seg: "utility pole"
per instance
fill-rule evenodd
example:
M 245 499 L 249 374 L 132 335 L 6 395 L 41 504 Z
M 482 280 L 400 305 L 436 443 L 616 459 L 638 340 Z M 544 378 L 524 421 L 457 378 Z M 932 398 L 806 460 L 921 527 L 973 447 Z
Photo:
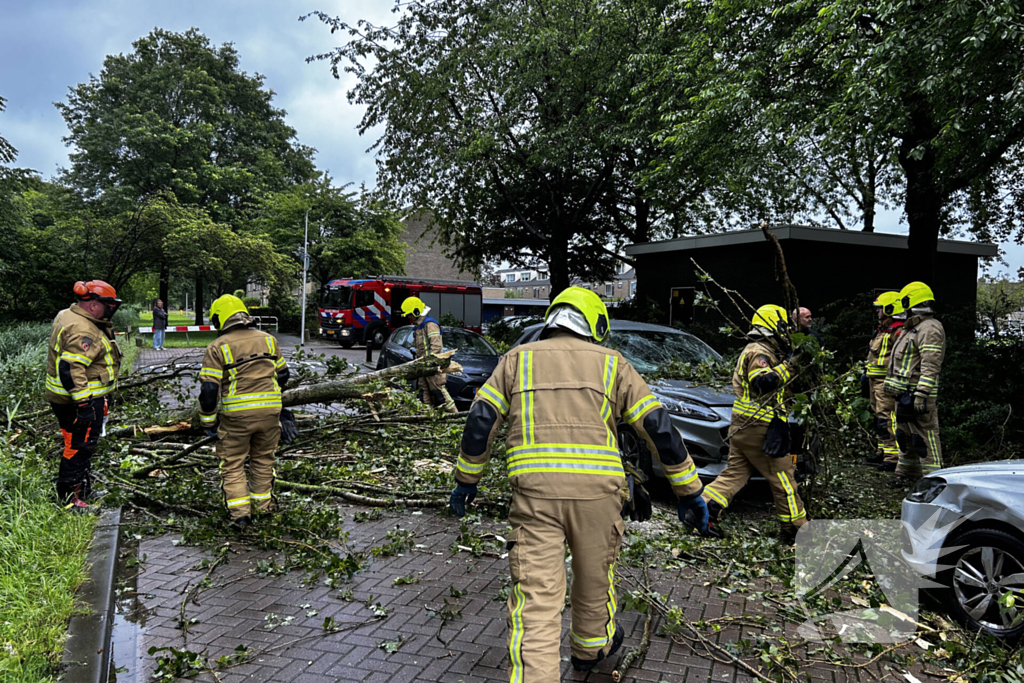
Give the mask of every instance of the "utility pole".
M 303 273 L 301 305 L 300 342 L 300 346 L 304 346 L 305 342 L 306 295 L 308 263 L 309 262 L 308 253 L 308 219 L 309 209 L 307 208 L 305 215 L 304 240 L 303 253 Z

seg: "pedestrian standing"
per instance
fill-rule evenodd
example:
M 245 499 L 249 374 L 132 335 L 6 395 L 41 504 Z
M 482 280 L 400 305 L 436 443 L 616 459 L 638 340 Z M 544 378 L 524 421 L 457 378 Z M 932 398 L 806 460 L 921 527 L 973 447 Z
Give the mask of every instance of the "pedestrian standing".
M 610 333 L 606 306 L 593 291 L 571 286 L 551 301 L 540 341 L 521 345 L 507 352 L 473 401 L 465 427 L 454 475 L 457 485 L 450 499 L 451 510 L 461 518 L 475 496 L 490 455 L 490 445 L 504 421 L 508 422 L 506 462 L 513 493 L 509 519 L 512 529 L 507 544 L 511 583 L 508 605 L 510 676 L 511 683 L 547 683 L 560 680 L 559 642 L 566 591 L 565 550 L 567 545 L 572 556 L 571 625 L 569 633 L 572 667 L 586 672 L 615 652 L 624 636 L 615 624 L 616 606 L 614 569 L 624 528 L 623 506 L 631 500 L 618 446 L 617 429 L 620 420 L 632 426 L 661 465 L 678 499 L 678 517 L 693 511 L 706 531 L 707 508 L 700 496 L 702 482 L 668 414 L 642 378 L 621 354 L 601 345 Z
M 158 299 L 153 309 L 153 346 L 154 350 L 163 350 L 164 341 L 167 327 L 168 315 L 164 307 L 163 301 Z

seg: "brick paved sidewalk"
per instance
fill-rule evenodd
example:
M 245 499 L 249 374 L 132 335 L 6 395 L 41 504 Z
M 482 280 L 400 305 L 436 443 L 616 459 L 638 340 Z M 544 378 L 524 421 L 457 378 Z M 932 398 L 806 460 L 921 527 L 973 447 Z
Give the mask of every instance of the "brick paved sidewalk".
M 303 585 L 304 571 L 259 577 L 258 562 L 275 558 L 276 552 L 240 549 L 213 572 L 209 586 L 185 605 L 185 620 L 191 620 L 186 641 L 177 625 L 186 593 L 199 583 L 208 570 L 198 564 L 214 555 L 201 549 L 174 545 L 175 535 L 141 540 L 138 554 L 144 559 L 138 578 L 139 600 L 148 617 L 138 652 L 144 653 L 151 647 L 173 646 L 199 652 L 206 650 L 212 662 L 242 644 L 251 649 L 281 646 L 256 660 L 218 673 L 221 682 L 270 681 L 309 683 L 324 681 L 409 682 L 506 681 L 505 606 L 502 590 L 507 584 L 507 560 L 491 556 L 473 557 L 467 552 L 451 553 L 460 529 L 453 519 L 430 510 L 421 514 L 388 512 L 375 521 L 354 522 L 352 516 L 360 507 L 344 507 L 350 550 L 365 550 L 382 544 L 386 533 L 397 525 L 413 533 L 417 547 L 403 555 L 373 559 L 349 584 L 336 588 Z M 754 680 L 730 666 L 697 656 L 671 639 L 654 636 L 642 669 L 631 669 L 626 681 L 743 683 Z M 698 578 L 675 571 L 658 575 L 654 586 L 692 620 L 765 612 L 764 604 L 736 594 L 727 595 L 708 583 L 712 577 Z M 563 616 L 563 679 L 606 683 L 617 656 L 587 676 L 570 670 L 568 636 L 569 610 Z M 626 634 L 623 652 L 639 643 L 644 617 L 634 611 L 620 611 L 617 622 Z M 330 616 L 341 626 L 366 621 L 374 616 L 365 603 L 369 600 L 387 607 L 388 618 L 353 629 L 325 635 L 322 623 Z M 813 681 L 854 681 L 858 677 L 826 669 L 807 671 Z M 749 637 L 755 629 L 731 625 L 717 635 L 720 643 Z M 154 655 L 137 664 L 137 681 L 149 680 L 156 665 Z M 461 612 L 461 617 L 443 624 L 438 614 L 446 601 Z M 389 654 L 379 645 L 402 637 L 398 651 Z M 395 585 L 395 578 L 412 576 L 420 580 L 413 585 Z M 876 666 L 871 681 L 896 674 Z M 485 528 L 503 535 L 505 526 L 489 522 Z M 351 591 L 351 602 L 342 598 L 343 591 Z M 273 621 L 283 622 L 271 630 L 266 627 Z

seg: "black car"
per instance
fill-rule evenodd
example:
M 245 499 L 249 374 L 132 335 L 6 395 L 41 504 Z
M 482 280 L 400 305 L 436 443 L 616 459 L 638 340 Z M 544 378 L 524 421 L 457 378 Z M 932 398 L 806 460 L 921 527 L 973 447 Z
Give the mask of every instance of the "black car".
M 480 335 L 465 329 L 450 327 L 442 327 L 442 338 L 445 351 L 455 350 L 454 360 L 462 366 L 463 371 L 446 373 L 446 387 L 459 410 L 467 410 L 476 392 L 492 374 L 500 357 L 493 347 Z M 381 369 L 413 360 L 413 326 L 406 326 L 395 330 L 381 349 L 376 369 Z

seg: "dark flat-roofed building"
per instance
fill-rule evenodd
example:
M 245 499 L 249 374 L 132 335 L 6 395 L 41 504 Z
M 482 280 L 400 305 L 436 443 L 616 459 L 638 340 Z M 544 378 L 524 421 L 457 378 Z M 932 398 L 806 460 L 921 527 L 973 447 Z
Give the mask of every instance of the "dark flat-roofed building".
M 694 261 L 721 285 L 736 290 L 755 307 L 768 303 L 784 304 L 783 286 L 776 276 L 776 249 L 759 228 L 630 245 L 624 251 L 636 261 L 638 296 L 652 298 L 665 313 L 663 322 L 714 321 L 718 314 L 692 307 L 695 293 L 704 291 Z M 879 290 L 901 289 L 908 281 L 903 264 L 908 257 L 907 235 L 848 231 L 786 224 L 771 229 L 783 248 L 789 276 L 799 293 L 800 304 L 815 310 L 829 304 Z M 926 283 L 933 289 L 943 312 L 975 308 L 979 259 L 998 256 L 997 245 L 939 239 L 935 281 Z M 710 290 L 719 301 L 726 298 L 712 286 Z

